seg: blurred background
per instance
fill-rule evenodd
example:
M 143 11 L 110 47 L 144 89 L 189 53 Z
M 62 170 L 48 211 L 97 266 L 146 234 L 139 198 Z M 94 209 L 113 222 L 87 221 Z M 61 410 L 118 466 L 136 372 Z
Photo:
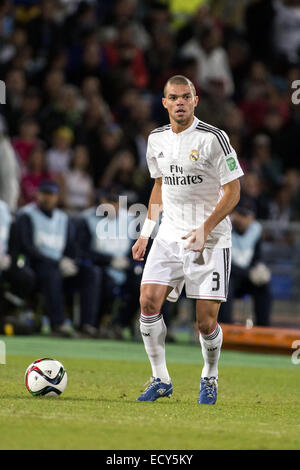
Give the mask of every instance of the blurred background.
M 137 327 L 139 292 L 142 264 L 131 261 L 131 238 L 114 244 L 102 239 L 101 243 L 94 238 L 98 221 L 95 211 L 100 202 L 116 205 L 112 220 L 121 216 L 117 206 L 117 195 L 127 195 L 128 204 L 139 203 L 147 205 L 153 182 L 149 177 L 145 156 L 148 135 L 155 128 L 168 122 L 168 117 L 161 104 L 163 86 L 170 76 L 181 73 L 192 80 L 199 96 L 196 117 L 227 132 L 245 173 L 241 180 L 242 194 L 240 204 L 232 215 L 233 231 L 233 261 L 229 300 L 221 309 L 220 321 L 236 325 L 300 328 L 300 106 L 293 98 L 293 83 L 300 79 L 300 0 L 138 0 L 41 0 L 0 0 L 0 78 L 6 85 L 5 104 L 0 105 L 0 310 L 1 332 L 7 334 L 29 333 L 100 338 L 140 338 Z M 185 336 L 193 340 L 194 303 L 183 295 L 177 304 L 166 305 L 164 313 L 169 329 L 168 341 L 178 341 Z M 56 209 L 60 215 L 59 236 L 44 241 L 47 249 L 39 249 L 37 232 L 50 233 L 49 222 Z M 35 201 L 39 205 L 35 212 L 32 205 Z

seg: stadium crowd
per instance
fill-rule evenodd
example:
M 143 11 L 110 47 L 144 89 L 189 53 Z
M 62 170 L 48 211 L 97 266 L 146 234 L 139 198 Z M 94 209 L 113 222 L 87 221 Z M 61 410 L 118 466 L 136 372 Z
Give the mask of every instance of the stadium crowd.
M 264 234 L 269 240 L 294 242 L 288 227 L 291 221 L 300 221 L 300 108 L 296 99 L 295 81 L 300 80 L 300 0 L 189 0 L 110 0 L 0 0 L 0 78 L 6 86 L 5 104 L 0 105 L 0 234 L 0 269 L 1 291 L 12 290 L 11 294 L 39 302 L 36 292 L 44 299 L 45 323 L 38 326 L 47 330 L 47 317 L 53 334 L 69 335 L 71 330 L 65 320 L 67 314 L 64 305 L 68 295 L 79 295 L 80 317 L 77 323 L 82 335 L 99 336 L 98 326 L 101 318 L 102 335 L 120 337 L 122 327 L 130 326 L 138 307 L 139 283 L 142 267 L 130 258 L 132 240 L 97 244 L 96 233 L 96 206 L 109 203 L 117 209 L 112 217 L 119 218 L 123 215 L 118 207 L 117 195 L 127 196 L 128 206 L 135 203 L 147 204 L 152 185 L 145 159 L 147 137 L 153 129 L 167 123 L 167 115 L 161 104 L 163 87 L 170 75 L 183 74 L 193 81 L 200 99 L 196 112 L 197 118 L 226 130 L 246 175 L 241 180 L 243 201 L 250 207 L 253 219 L 276 221 L 278 231 Z M 51 238 L 54 223 L 55 232 L 43 253 L 34 244 L 40 226 Z M 109 321 L 103 313 L 113 310 Z M 53 210 L 58 217 L 53 223 Z

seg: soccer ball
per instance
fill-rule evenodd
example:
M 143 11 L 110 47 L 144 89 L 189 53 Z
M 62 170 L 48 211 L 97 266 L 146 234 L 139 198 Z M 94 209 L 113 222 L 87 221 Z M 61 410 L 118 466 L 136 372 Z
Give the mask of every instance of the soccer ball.
M 63 365 L 57 360 L 49 358 L 43 358 L 35 361 L 29 365 L 25 373 L 25 384 L 28 391 L 34 396 L 58 396 L 65 390 L 67 383 L 67 373 L 65 370 Z

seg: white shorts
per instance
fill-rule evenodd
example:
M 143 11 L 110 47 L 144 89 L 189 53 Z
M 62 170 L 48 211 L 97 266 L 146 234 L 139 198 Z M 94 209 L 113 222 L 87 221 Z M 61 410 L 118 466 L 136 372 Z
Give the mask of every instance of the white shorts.
M 222 302 L 226 302 L 231 264 L 231 248 L 205 248 L 202 253 L 184 250 L 185 243 L 160 239 L 155 238 L 147 258 L 143 272 L 141 284 L 157 284 L 171 286 L 173 289 L 167 298 L 167 300 L 174 302 L 179 298 L 184 285 L 187 298 L 218 300 Z

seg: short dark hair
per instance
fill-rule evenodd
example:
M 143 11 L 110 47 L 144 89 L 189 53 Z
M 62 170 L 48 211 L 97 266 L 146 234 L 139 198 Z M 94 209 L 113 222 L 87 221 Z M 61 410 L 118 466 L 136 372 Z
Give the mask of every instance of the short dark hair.
M 164 96 L 166 96 L 166 89 L 168 84 L 185 85 L 186 85 L 190 86 L 195 96 L 196 94 L 196 90 L 194 85 L 191 81 L 191 80 L 186 77 L 182 75 L 176 75 L 169 78 L 164 87 Z

